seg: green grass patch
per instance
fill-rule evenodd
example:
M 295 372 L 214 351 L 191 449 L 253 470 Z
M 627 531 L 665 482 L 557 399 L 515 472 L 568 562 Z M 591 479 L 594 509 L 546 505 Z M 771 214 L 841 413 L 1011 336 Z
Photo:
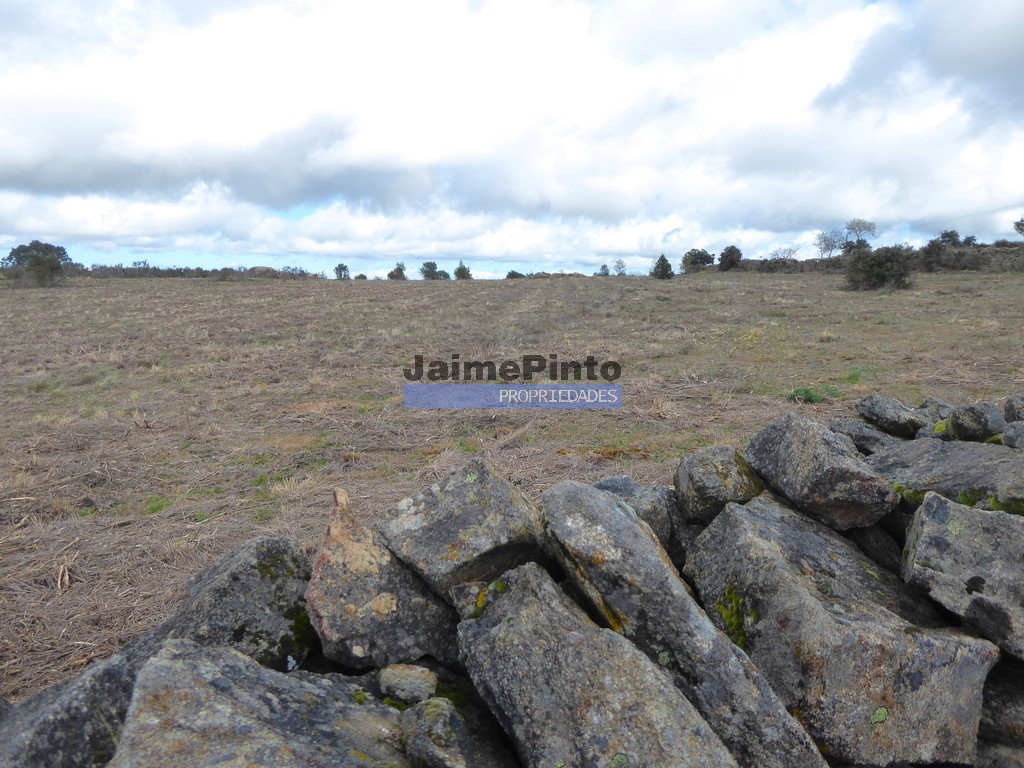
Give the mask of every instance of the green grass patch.
M 156 514 L 172 506 L 172 502 L 169 500 L 161 496 L 151 496 L 146 499 L 144 508 L 143 510 L 144 514 Z
M 793 402 L 804 403 L 819 403 L 827 399 L 839 399 L 843 394 L 832 385 L 826 385 L 819 390 L 808 387 L 801 387 L 793 390 L 786 394 L 786 399 Z

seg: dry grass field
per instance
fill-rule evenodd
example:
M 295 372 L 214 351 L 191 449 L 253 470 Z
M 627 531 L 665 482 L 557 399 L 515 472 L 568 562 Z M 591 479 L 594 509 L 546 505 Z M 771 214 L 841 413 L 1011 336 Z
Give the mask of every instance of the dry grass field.
M 173 613 L 189 575 L 248 537 L 290 533 L 315 550 L 330 510 L 332 486 L 344 486 L 362 514 L 376 517 L 475 454 L 483 454 L 533 498 L 556 481 L 627 473 L 638 481 L 669 484 L 680 455 L 711 444 L 742 445 L 773 418 L 792 407 L 818 419 L 852 411 L 856 397 L 875 390 L 915 404 L 927 394 L 962 403 L 1024 390 L 1024 274 L 956 273 L 917 275 L 912 291 L 855 293 L 841 290 L 841 277 L 816 274 L 782 275 L 702 273 L 665 282 L 642 278 L 572 278 L 460 283 L 75 279 L 56 289 L 0 289 L 0 694 L 17 700 L 73 673 Z M 501 360 L 539 353 L 582 360 L 587 354 L 621 363 L 625 406 L 619 411 L 409 411 L 402 409 L 402 371 L 417 353 L 444 360 L 454 352 L 465 358 Z M 785 395 L 800 386 L 832 394 L 819 404 L 793 403 Z

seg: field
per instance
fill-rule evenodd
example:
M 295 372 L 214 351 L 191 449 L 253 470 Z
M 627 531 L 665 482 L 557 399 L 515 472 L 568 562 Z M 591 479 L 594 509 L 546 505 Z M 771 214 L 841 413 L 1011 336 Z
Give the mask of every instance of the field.
M 0 283 L 0 467 L 0 695 L 19 700 L 73 673 L 173 613 L 189 575 L 250 536 L 294 534 L 314 552 L 327 520 L 333 486 L 346 487 L 360 513 L 373 518 L 475 455 L 485 455 L 532 498 L 556 481 L 626 474 L 641 482 L 669 484 L 681 454 L 712 444 L 741 445 L 776 416 L 793 407 L 816 419 L 851 413 L 857 396 L 876 391 L 915 403 L 929 394 L 959 403 L 1024 391 L 1024 274 L 960 273 L 917 275 L 912 291 L 855 293 L 841 290 L 841 277 L 817 274 L 777 275 L 732 272 L 699 274 L 664 282 L 645 278 L 573 278 L 451 283 L 284 280 L 76 279 L 57 289 L 23 289 Z M 454 352 L 466 359 L 499 361 L 534 354 L 619 361 L 625 406 L 619 411 L 408 411 L 402 408 L 402 370 L 416 355 L 445 360 Z M 819 403 L 793 402 L 786 395 L 801 387 L 826 395 Z

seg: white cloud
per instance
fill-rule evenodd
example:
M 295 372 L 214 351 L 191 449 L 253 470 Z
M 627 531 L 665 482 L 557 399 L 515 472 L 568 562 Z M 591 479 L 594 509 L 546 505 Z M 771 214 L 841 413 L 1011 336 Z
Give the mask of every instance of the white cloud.
M 8 243 L 43 235 L 92 248 L 199 249 L 229 259 L 257 253 L 310 259 L 345 254 L 487 258 L 534 264 L 585 263 L 620 254 L 651 254 L 739 243 L 749 254 L 786 242 L 807 243 L 816 229 L 862 215 L 897 233 L 909 222 L 998 207 L 1018 198 L 1024 146 L 1019 73 L 1024 10 L 1011 0 L 890 2 L 790 0 L 715 2 L 527 0 L 521 3 L 389 0 L 369 5 L 325 0 L 207 3 L 88 0 L 70 11 L 58 0 L 40 0 L 0 11 L 10 42 L 0 54 L 0 239 Z M 981 238 L 1004 237 L 1005 213 L 969 221 Z

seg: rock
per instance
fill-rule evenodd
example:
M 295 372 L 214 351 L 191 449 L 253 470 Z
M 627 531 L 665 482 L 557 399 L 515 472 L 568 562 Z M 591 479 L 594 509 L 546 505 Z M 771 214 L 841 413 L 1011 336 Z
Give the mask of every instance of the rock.
M 906 442 L 864 460 L 897 489 L 905 503 L 915 507 L 920 504 L 926 491 L 933 491 L 947 498 L 970 505 L 977 504 L 1019 514 L 1024 513 L 1024 454 L 1017 450 L 991 444 L 958 441 L 948 442 L 923 440 Z
M 437 687 L 437 675 L 430 670 L 419 666 L 403 664 L 393 664 L 381 670 L 378 675 L 378 683 L 381 690 L 384 695 L 405 703 L 416 703 L 433 697 Z
M 671 547 L 667 550 L 673 563 L 681 570 L 685 562 L 686 554 L 692 546 L 697 537 L 704 531 L 705 525 L 684 525 L 673 528 L 673 538 Z
M 537 541 L 537 511 L 508 481 L 496 475 L 491 467 L 481 460 L 475 459 L 464 467 L 412 499 L 406 499 L 399 504 L 395 516 L 384 522 L 380 531 L 389 549 L 400 559 L 415 570 L 437 594 L 444 595 L 458 583 L 479 580 L 491 580 L 510 568 L 536 558 L 539 548 Z
M 842 533 L 845 537 L 856 544 L 860 550 L 873 561 L 895 574 L 900 573 L 902 555 L 901 544 L 880 525 L 851 529 Z
M 306 657 L 312 633 L 306 606 L 305 594 L 311 574 L 311 566 L 300 544 L 290 537 L 256 539 L 245 544 L 196 574 L 190 582 L 184 602 L 177 614 L 143 642 L 148 659 L 166 638 L 188 638 L 203 645 L 232 647 L 266 666 L 282 671 L 294 670 Z
M 1005 662 L 999 664 L 993 669 L 985 683 L 983 709 L 979 732 L 979 737 L 985 740 L 1024 747 L 1024 670 Z
M 937 419 L 931 418 L 931 414 L 926 408 L 925 412 L 910 408 L 897 400 L 875 394 L 871 394 L 858 400 L 855 407 L 858 413 L 866 420 L 888 433 L 899 437 L 912 438 L 921 428 L 931 426 Z
M 105 765 L 114 753 L 120 728 L 130 701 L 135 674 L 134 664 L 123 654 L 118 654 L 89 666 L 81 675 L 49 688 L 32 698 L 12 706 L 6 717 L 0 721 L 0 766 L 14 768 L 88 768 Z
M 187 638 L 202 644 L 231 646 L 265 664 L 282 669 L 294 667 L 305 658 L 311 633 L 305 608 L 304 593 L 311 566 L 294 538 L 262 538 L 248 543 L 194 575 L 179 612 L 152 631 L 130 642 L 119 654 L 91 665 L 78 677 L 47 690 L 15 707 L 8 718 L 0 722 L 0 765 L 34 766 L 89 766 L 110 760 L 131 696 L 137 672 L 168 638 Z
M 204 768 L 211 765 L 240 766 L 303 766 L 322 765 L 353 766 L 371 764 L 413 768 L 414 762 L 400 751 L 399 711 L 365 698 L 359 687 L 340 676 L 321 676 L 316 683 L 263 668 L 235 650 L 202 647 L 187 640 L 171 640 L 140 670 L 120 742 L 109 768 L 162 768 L 172 764 L 178 768 Z
M 701 449 L 682 458 L 675 473 L 675 487 L 678 500 L 677 510 L 673 517 L 673 524 L 678 527 L 695 524 L 708 525 L 728 502 L 744 502 L 764 492 L 764 486 L 757 474 L 745 458 L 733 448 L 724 446 Z
M 1004 403 L 1004 417 L 1006 422 L 1011 423 L 1024 421 L 1024 393 L 1011 395 Z
M 416 704 L 401 715 L 402 736 L 406 754 L 417 761 L 416 765 L 426 768 L 517 768 L 518 764 L 512 755 L 498 744 L 486 742 L 475 737 L 468 728 L 464 719 L 450 700 L 443 698 L 432 698 Z
M 986 675 L 998 658 L 998 650 L 986 641 L 941 627 L 942 619 L 930 605 L 908 593 L 896 577 L 872 563 L 849 542 L 826 527 L 787 508 L 766 494 L 742 506 L 730 503 L 698 539 L 685 568 L 715 623 L 741 644 L 787 708 L 805 726 L 824 754 L 837 764 L 885 766 L 895 763 L 971 762 L 981 710 L 981 692 Z
M 0 722 L 5 718 L 11 707 L 10 702 L 4 697 L 0 696 Z
M 929 422 L 934 423 L 947 419 L 957 407 L 938 398 L 928 397 L 914 411 L 925 417 Z
M 676 509 L 676 495 L 672 488 L 657 485 L 647 486 L 639 485 L 627 476 L 621 475 L 605 478 L 592 485 L 596 488 L 612 493 L 622 499 L 635 511 L 636 515 L 651 527 L 662 546 L 668 548 L 671 542 L 672 530 L 672 519 Z
M 637 517 L 615 497 L 580 483 L 568 481 L 553 486 L 543 494 L 543 518 L 553 554 L 607 622 L 672 675 L 674 682 L 727 747 L 741 767 L 758 768 L 811 766 L 827 767 L 805 730 L 789 713 L 742 650 L 716 627 L 692 597 L 662 548 L 646 526 L 637 524 Z
M 833 431 L 847 436 L 853 441 L 858 451 L 863 454 L 868 455 L 890 447 L 898 443 L 899 439 L 868 424 L 858 419 L 842 416 L 838 416 L 831 419 L 828 426 Z
M 459 646 L 474 684 L 513 740 L 523 764 L 532 768 L 563 766 L 736 766 L 735 761 L 688 701 L 655 664 L 618 633 L 595 626 L 577 606 L 570 601 L 539 565 L 531 563 L 504 574 L 485 594 L 484 604 L 476 618 L 466 618 L 459 626 Z
M 325 656 L 351 668 L 383 667 L 389 664 L 414 662 L 424 656 L 431 656 L 443 662 L 456 664 L 454 639 L 457 617 L 450 607 L 433 593 L 422 580 L 395 557 L 378 534 L 353 516 L 346 492 L 338 488 L 335 492 L 335 506 L 324 541 L 315 561 L 307 595 L 310 617 L 321 639 Z
M 956 409 L 946 420 L 946 430 L 954 439 L 968 441 L 983 442 L 1003 433 L 1006 427 L 1006 421 L 993 402 L 981 402 Z
M 1010 448 L 1017 449 L 1024 449 L 1024 420 L 1008 423 L 1003 433 L 1003 445 Z
M 752 467 L 777 491 L 786 497 L 807 514 L 838 530 L 873 525 L 894 508 L 898 498 L 886 481 L 864 463 L 848 439 L 812 421 L 791 412 L 776 420 L 755 436 L 748 447 L 747 454 Z
M 903 579 L 909 584 L 927 590 L 930 597 L 1018 659 L 1024 659 L 1024 582 L 1021 578 L 1021 565 L 1024 561 L 1024 516 L 966 507 L 929 491 L 915 514 L 908 538 L 902 570 Z
M 1024 747 L 1008 745 L 983 741 L 979 741 L 977 747 L 977 760 L 972 764 L 977 768 L 1024 768 Z

